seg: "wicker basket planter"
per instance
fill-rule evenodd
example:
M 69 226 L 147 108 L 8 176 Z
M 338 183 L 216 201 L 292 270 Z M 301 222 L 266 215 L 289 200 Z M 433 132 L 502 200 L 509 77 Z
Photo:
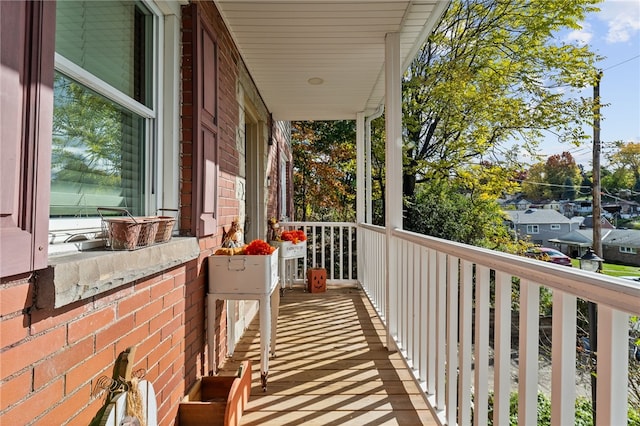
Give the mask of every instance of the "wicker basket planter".
M 111 218 L 107 219 L 104 219 L 108 234 L 108 246 L 113 250 L 133 250 L 137 247 L 141 229 L 141 224 L 132 218 Z
M 158 227 L 157 231 L 155 235 L 155 243 L 161 243 L 169 241 L 171 239 L 173 228 L 175 224 L 176 220 L 174 217 L 168 216 L 159 216 L 155 218 L 158 220 Z
M 112 250 L 132 250 L 170 241 L 173 229 L 176 219 L 169 216 L 161 216 L 133 217 L 126 209 L 101 207 L 97 209 L 102 218 L 103 232 L 107 239 L 107 246 Z M 104 217 L 102 211 L 114 211 L 124 215 L 115 217 L 111 216 Z
M 139 247 L 143 247 L 151 245 L 155 243 L 155 241 L 160 221 L 155 218 L 149 218 L 145 217 L 139 219 L 141 227 L 136 246 Z

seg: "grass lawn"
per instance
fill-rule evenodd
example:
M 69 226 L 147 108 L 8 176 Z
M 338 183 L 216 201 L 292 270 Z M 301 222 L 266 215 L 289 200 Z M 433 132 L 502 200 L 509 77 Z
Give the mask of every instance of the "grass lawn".
M 628 266 L 613 264 L 603 263 L 603 272 L 605 275 L 616 276 L 640 276 L 640 267 L 636 266 Z M 578 259 L 572 259 L 572 266 L 578 268 L 580 267 Z

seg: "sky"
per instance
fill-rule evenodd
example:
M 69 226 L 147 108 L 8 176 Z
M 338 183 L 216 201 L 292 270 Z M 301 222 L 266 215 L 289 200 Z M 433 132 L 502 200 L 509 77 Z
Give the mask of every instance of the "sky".
M 604 72 L 600 86 L 601 103 L 609 105 L 601 110 L 602 116 L 600 136 L 602 144 L 602 163 L 605 164 L 604 155 L 613 149 L 612 142 L 618 141 L 631 142 L 640 142 L 640 0 L 606 0 L 598 5 L 600 12 L 589 14 L 581 29 L 561 34 L 566 40 L 589 45 L 592 51 L 605 58 L 596 65 Z M 567 150 L 573 155 L 577 163 L 589 167 L 592 157 L 592 143 L 577 147 L 568 144 L 560 145 L 557 138 L 549 136 L 539 147 L 544 158 Z M 583 91 L 582 96 L 593 97 L 593 87 Z

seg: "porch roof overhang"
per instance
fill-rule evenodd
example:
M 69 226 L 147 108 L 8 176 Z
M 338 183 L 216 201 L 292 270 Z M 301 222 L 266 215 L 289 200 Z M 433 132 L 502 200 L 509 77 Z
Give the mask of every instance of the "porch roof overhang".
M 355 119 L 357 112 L 373 112 L 384 101 L 385 34 L 400 33 L 401 67 L 405 70 L 448 6 L 450 0 L 274 0 L 214 0 L 267 107 L 277 120 L 326 120 Z

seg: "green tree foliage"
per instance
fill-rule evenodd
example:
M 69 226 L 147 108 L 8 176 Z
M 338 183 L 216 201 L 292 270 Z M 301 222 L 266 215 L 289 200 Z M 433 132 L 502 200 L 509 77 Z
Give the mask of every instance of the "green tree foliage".
M 317 122 L 292 122 L 292 141 L 294 168 L 294 191 L 295 218 L 304 221 L 355 221 L 355 121 L 337 121 L 327 122 L 319 121 Z
M 576 197 L 576 189 L 572 178 L 568 176 L 565 180 L 564 185 L 564 191 L 562 195 L 562 199 L 569 200 L 574 200 Z
M 623 167 L 617 167 L 610 165 L 614 167 L 610 169 L 604 168 L 601 169 L 601 187 L 603 191 L 608 193 L 619 194 L 621 190 L 629 190 L 633 188 L 635 180 L 633 175 L 630 171 Z
M 590 196 L 592 193 L 593 184 L 592 177 L 591 173 L 587 173 L 583 170 L 582 169 L 581 182 L 579 189 L 579 196 Z
M 595 57 L 587 48 L 566 44 L 552 35 L 560 29 L 579 28 L 579 23 L 599 0 L 533 2 L 526 0 L 454 0 L 432 35 L 412 63 L 403 82 L 403 104 L 405 157 L 404 196 L 413 196 L 416 184 L 435 177 L 451 176 L 466 166 L 492 154 L 500 154 L 504 142 L 519 138 L 532 147 L 541 139 L 544 131 L 554 131 L 561 139 L 578 144 L 590 137 L 583 132 L 583 126 L 591 124 L 592 116 L 592 100 L 564 95 L 595 82 Z
M 562 154 L 549 156 L 546 162 L 542 162 L 532 165 L 522 186 L 522 191 L 525 196 L 532 201 L 568 199 L 575 199 L 577 189 L 574 183 L 583 181 L 582 172 L 569 152 L 563 152 Z
M 632 142 L 624 143 L 620 142 L 616 144 L 617 149 L 609 156 L 609 160 L 613 168 L 626 170 L 632 174 L 634 182 L 640 180 L 640 142 Z
M 435 181 L 422 185 L 415 199 L 415 204 L 409 208 L 405 220 L 405 227 L 415 232 L 463 243 L 516 253 L 524 250 L 529 244 L 523 241 L 516 244 L 505 226 L 503 214 L 494 199 L 482 193 L 475 194 L 460 182 L 456 183 L 450 180 Z
M 530 201 L 536 201 L 549 198 L 550 194 L 546 179 L 545 164 L 541 162 L 535 164 L 530 167 L 523 182 L 521 187 L 523 195 Z
M 626 143 L 620 142 L 616 142 L 616 148 L 612 154 L 608 156 L 609 164 L 611 171 L 610 175 L 602 178 L 602 188 L 612 193 L 617 192 L 621 189 L 633 189 L 634 192 L 640 192 L 640 142 L 630 142 Z M 640 200 L 640 197 L 635 196 L 636 201 Z
M 54 83 L 57 96 L 53 119 L 53 140 L 52 153 L 56 167 L 53 178 L 54 183 L 58 180 L 91 184 L 95 186 L 103 185 L 107 187 L 120 184 L 123 156 L 122 151 L 123 115 L 111 104 L 99 96 L 64 78 L 60 74 L 56 74 Z
M 549 185 L 549 194 L 551 199 L 559 200 L 564 198 L 563 195 L 568 191 L 575 193 L 575 189 L 574 182 L 579 182 L 581 178 L 581 172 L 570 152 L 563 152 L 562 154 L 558 154 L 548 157 L 545 166 L 546 181 Z

